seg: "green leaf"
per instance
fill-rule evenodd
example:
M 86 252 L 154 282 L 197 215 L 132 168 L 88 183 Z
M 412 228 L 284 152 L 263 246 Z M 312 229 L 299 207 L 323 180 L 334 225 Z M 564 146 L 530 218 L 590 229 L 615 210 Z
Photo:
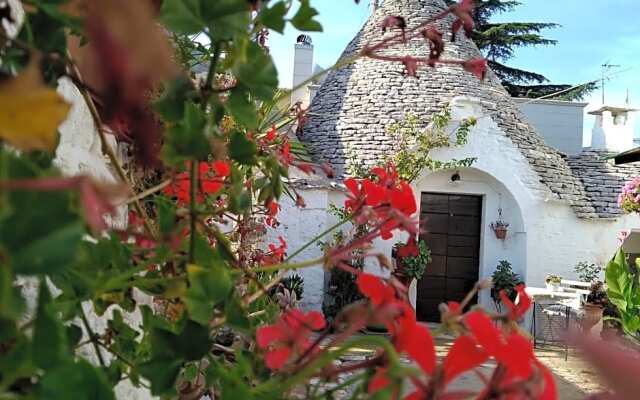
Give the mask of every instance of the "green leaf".
M 178 33 L 189 34 L 195 34 L 203 31 L 206 25 L 203 19 L 200 11 L 202 6 L 199 0 L 164 0 L 160 12 L 160 19 L 166 27 Z
M 11 259 L 11 263 L 16 273 L 23 274 L 50 274 L 64 270 L 75 259 L 77 249 L 83 236 L 86 232 L 83 224 L 76 222 L 60 228 L 44 237 L 40 238 L 29 243 L 13 254 Z
M 255 97 L 266 101 L 272 100 L 275 92 L 278 87 L 278 80 L 277 71 L 270 55 L 267 54 L 260 46 L 253 42 L 247 42 L 244 53 L 236 56 L 234 73 L 238 81 L 238 86 L 247 88 Z
M 24 377 L 28 377 L 34 373 L 34 367 L 32 363 L 32 353 L 30 343 L 25 336 L 21 336 L 7 343 L 12 343 L 7 349 L 3 351 L 2 357 L 0 357 L 0 386 L 7 387 L 16 380 Z
M 173 230 L 176 226 L 177 222 L 176 213 L 176 206 L 174 202 L 163 196 L 156 196 L 155 203 L 157 207 L 158 220 L 158 224 L 160 231 L 163 235 L 169 235 Z
M 245 134 L 239 131 L 234 131 L 231 135 L 229 146 L 229 154 L 232 159 L 243 165 L 257 165 L 257 158 L 256 158 L 258 149 L 255 143 L 247 138 Z
M 82 359 L 74 363 L 69 362 L 61 364 L 50 370 L 43 376 L 39 383 L 36 391 L 38 398 L 50 400 L 67 400 L 71 399 L 102 400 L 115 400 L 112 388 L 103 372 Z
M 203 111 L 192 102 L 188 102 L 185 107 L 185 112 L 183 120 L 168 130 L 166 137 L 166 143 L 164 147 L 164 156 L 167 162 L 174 164 L 181 164 L 186 160 L 194 158 L 200 160 L 206 160 L 210 152 L 210 146 L 206 135 L 207 117 L 204 111 Z
M 231 94 L 225 105 L 234 118 L 236 122 L 250 129 L 256 129 L 258 125 L 257 117 L 258 118 L 256 107 L 254 103 L 248 99 L 243 90 L 235 89 Z
M 321 24 L 313 19 L 318 13 L 315 8 L 311 7 L 308 0 L 300 0 L 300 7 L 297 12 L 291 20 L 291 22 L 298 30 L 305 31 L 313 31 L 322 32 L 322 28 Z
M 184 117 L 185 107 L 185 103 L 195 97 L 196 93 L 195 89 L 191 80 L 184 76 L 169 82 L 166 86 L 161 96 L 153 104 L 155 110 L 165 121 L 176 122 L 181 121 Z
M 285 21 L 284 17 L 286 16 L 288 9 L 284 1 L 279 1 L 271 7 L 264 7 L 260 14 L 260 18 L 263 24 L 268 28 L 280 33 L 284 32 L 285 25 Z
M 245 211 L 249 210 L 252 204 L 252 197 L 250 192 L 246 190 L 241 190 L 240 192 L 234 193 L 230 196 L 229 209 L 232 213 L 237 214 L 241 214 Z
M 175 392 L 175 382 L 180 372 L 182 364 L 182 360 L 170 359 L 160 359 L 151 361 L 141 364 L 137 368 L 142 376 L 149 380 L 152 394 L 157 396 L 171 394 Z
M 202 267 L 194 264 L 187 265 L 187 273 L 190 284 L 185 300 L 191 318 L 198 323 L 205 325 L 209 323 L 213 316 L 214 307 L 226 299 L 229 295 L 233 287 L 233 283 L 227 270 L 219 266 Z
M 239 299 L 234 296 L 227 301 L 225 305 L 225 311 L 227 323 L 232 327 L 241 331 L 248 332 L 251 328 L 249 320 L 247 316 L 247 311 L 242 306 Z
M 51 301 L 51 297 L 47 285 L 44 280 L 41 280 L 38 301 L 38 308 L 36 318 L 34 323 L 33 346 L 33 360 L 35 365 L 45 370 L 55 368 L 67 356 L 67 341 L 65 328 L 49 307 Z
M 25 308 L 24 301 L 18 288 L 14 286 L 14 277 L 9 268 L 5 266 L 0 266 L 0 318 L 17 319 L 21 316 Z
M 209 29 L 208 34 L 213 41 L 230 39 L 237 35 L 246 35 L 247 28 L 251 22 L 251 13 L 246 1 L 238 0 L 216 0 L 203 3 L 202 8 L 202 13 Z

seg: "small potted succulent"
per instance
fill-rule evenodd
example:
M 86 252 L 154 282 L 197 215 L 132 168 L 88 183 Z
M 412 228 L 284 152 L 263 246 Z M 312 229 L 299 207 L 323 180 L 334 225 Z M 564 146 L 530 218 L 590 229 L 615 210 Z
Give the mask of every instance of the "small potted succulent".
M 546 287 L 549 291 L 554 292 L 560 292 L 561 290 L 561 284 L 562 278 L 557 275 L 551 274 L 546 277 L 545 281 Z
M 597 281 L 591 285 L 589 294 L 583 307 L 584 311 L 584 317 L 582 321 L 582 329 L 586 332 L 591 332 L 592 328 L 602 320 L 605 307 L 608 302 L 608 297 L 603 282 Z M 598 334 L 601 332 L 594 332 Z
M 502 211 L 501 207 L 498 211 L 499 219 L 494 222 L 490 225 L 495 234 L 497 239 L 504 240 L 506 239 L 507 234 L 510 224 L 505 222 L 502 217 Z
M 405 243 L 398 243 L 394 246 L 393 255 L 396 261 L 396 267 L 393 274 L 401 283 L 408 287 L 414 279 L 418 280 L 422 278 L 427 266 L 431 261 L 431 253 L 424 241 L 420 240 L 419 243 L 414 236 Z

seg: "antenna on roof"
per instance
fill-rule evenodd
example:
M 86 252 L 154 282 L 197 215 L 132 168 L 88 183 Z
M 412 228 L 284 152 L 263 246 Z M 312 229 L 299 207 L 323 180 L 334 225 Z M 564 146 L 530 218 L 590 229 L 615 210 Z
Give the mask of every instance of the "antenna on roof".
M 615 68 L 620 68 L 621 66 L 622 65 L 618 65 L 610 64 L 609 61 L 608 61 L 603 64 L 602 65 L 602 104 L 605 105 L 605 83 L 608 79 L 606 77 L 606 73 Z
M 630 92 L 629 88 L 627 88 L 626 93 L 626 105 L 629 106 L 630 102 Z

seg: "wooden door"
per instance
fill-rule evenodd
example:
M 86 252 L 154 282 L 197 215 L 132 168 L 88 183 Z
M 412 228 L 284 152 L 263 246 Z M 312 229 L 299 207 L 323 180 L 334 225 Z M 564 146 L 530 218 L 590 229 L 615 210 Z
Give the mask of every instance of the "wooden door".
M 429 193 L 423 193 L 421 199 L 421 209 L 420 220 L 422 232 L 420 239 L 425 241 L 432 254 L 432 261 L 427 267 L 425 274 L 418 283 L 416 304 L 418 319 L 422 321 L 440 322 L 439 304 L 449 301 L 461 301 L 477 282 L 479 275 L 479 256 L 482 198 L 478 196 Z

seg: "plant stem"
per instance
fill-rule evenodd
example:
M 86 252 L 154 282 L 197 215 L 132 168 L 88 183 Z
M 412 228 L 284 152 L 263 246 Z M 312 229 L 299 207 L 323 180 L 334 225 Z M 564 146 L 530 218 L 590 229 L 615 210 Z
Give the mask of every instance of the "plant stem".
M 195 160 L 191 160 L 190 179 L 190 235 L 188 259 L 189 263 L 193 263 L 195 258 L 196 229 L 197 221 L 196 198 L 198 186 L 199 172 L 199 163 Z M 209 98 L 211 94 L 211 88 L 215 74 L 216 68 L 221 55 L 221 48 L 220 44 L 216 42 L 213 46 L 213 56 L 210 63 L 205 83 L 201 90 L 201 110 L 206 111 Z
M 133 186 L 129 181 L 123 168 L 108 142 L 104 129 L 104 125 L 92 97 L 83 81 L 80 71 L 74 62 L 70 54 L 67 54 L 68 64 L 72 78 L 84 85 L 76 85 L 88 107 L 101 142 L 102 150 L 107 156 L 116 173 L 122 182 L 124 182 L 133 192 Z M 150 236 L 155 239 L 157 237 L 149 222 L 149 218 L 146 212 L 138 200 L 135 200 L 134 205 L 135 210 L 143 220 L 145 229 Z
M 308 267 L 314 265 L 322 263 L 324 261 L 324 257 L 320 257 L 312 260 L 303 261 L 298 263 L 287 263 L 287 262 L 280 264 L 263 267 L 259 267 L 252 270 L 255 272 L 275 272 L 283 270 L 287 271 L 300 269 Z
M 196 203 L 196 199 L 198 186 L 199 170 L 199 163 L 192 159 L 190 171 L 190 204 L 189 208 L 190 212 L 190 235 L 188 259 L 188 263 L 193 263 L 195 258 L 196 229 L 197 218 Z
M 95 351 L 100 364 L 103 368 L 106 364 L 100 349 L 99 345 L 99 341 L 97 335 L 93 331 L 91 327 L 85 312 L 81 303 L 80 306 L 80 315 L 81 319 L 89 337 L 89 339 L 93 345 Z
M 285 259 L 285 263 L 291 260 L 295 257 L 300 254 L 316 242 L 318 241 L 328 234 L 337 229 L 348 222 L 350 222 L 350 219 L 345 219 L 340 221 L 323 232 L 314 237 L 311 241 L 307 243 Z

